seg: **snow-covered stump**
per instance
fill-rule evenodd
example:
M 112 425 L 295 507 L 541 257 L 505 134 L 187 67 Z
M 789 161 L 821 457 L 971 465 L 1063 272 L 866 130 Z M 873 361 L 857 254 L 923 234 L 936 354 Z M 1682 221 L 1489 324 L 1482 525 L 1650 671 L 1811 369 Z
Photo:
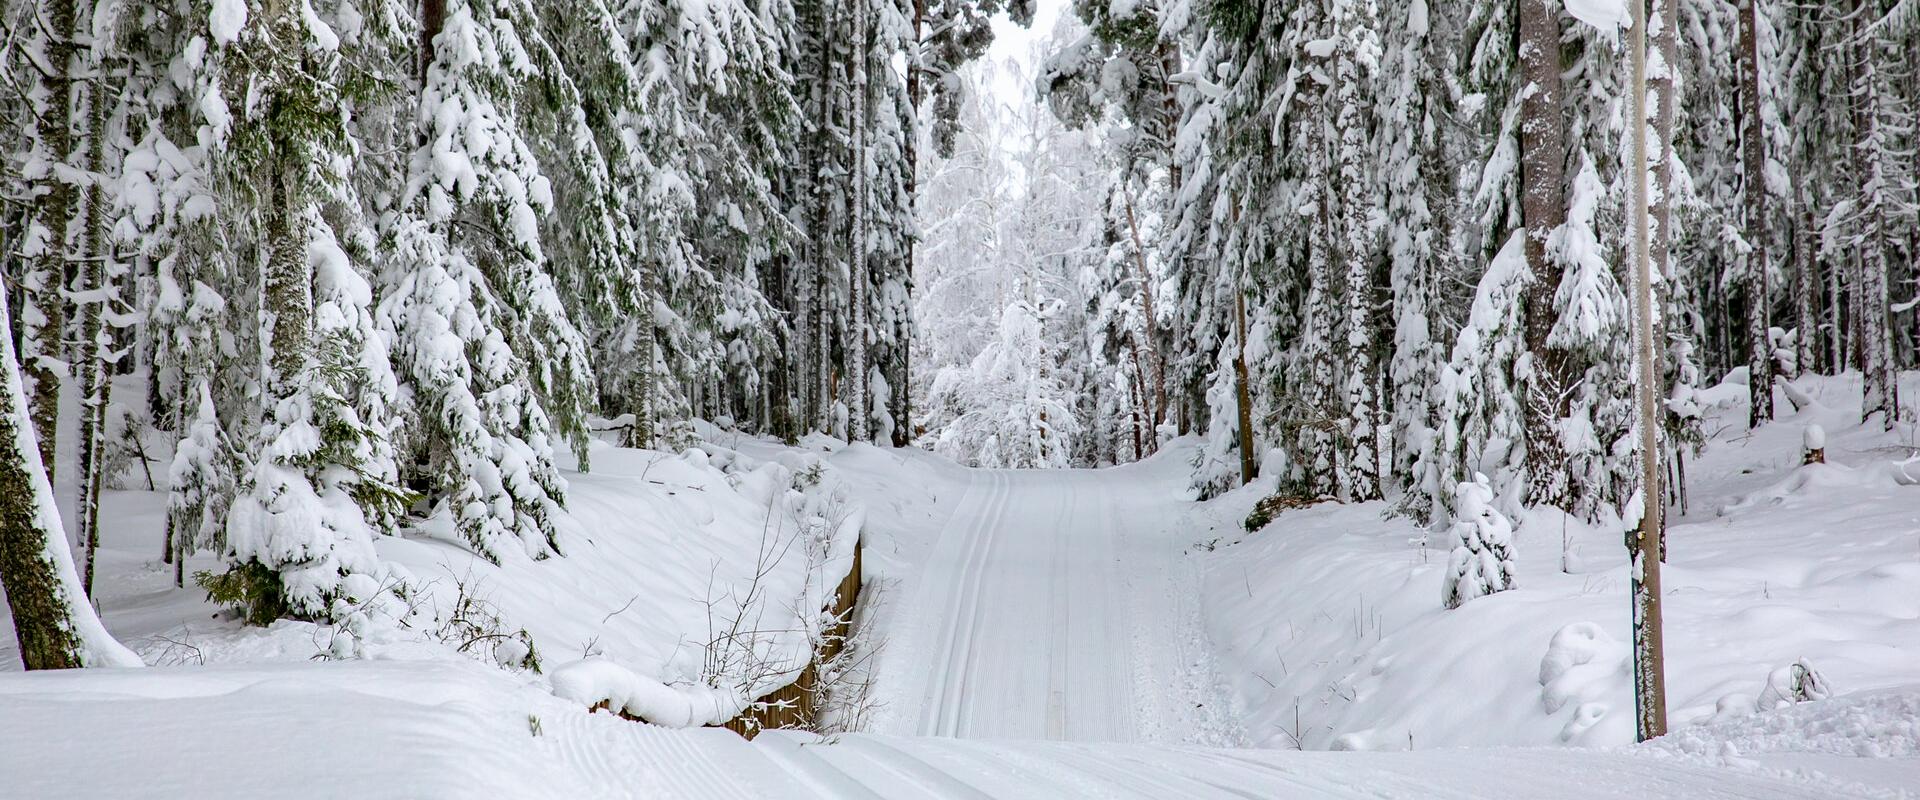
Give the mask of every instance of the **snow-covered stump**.
M 1809 424 L 1803 432 L 1803 465 L 1810 464 L 1825 464 L 1825 434 L 1823 428 L 1816 424 Z

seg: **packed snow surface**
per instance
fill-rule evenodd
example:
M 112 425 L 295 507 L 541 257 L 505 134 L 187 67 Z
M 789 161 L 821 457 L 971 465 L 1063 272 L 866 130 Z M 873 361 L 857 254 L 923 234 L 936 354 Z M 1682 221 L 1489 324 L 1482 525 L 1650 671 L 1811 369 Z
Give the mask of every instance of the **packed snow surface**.
M 9 722 L 0 761 L 7 797 L 162 797 L 251 798 L 285 796 L 373 797 L 656 798 L 1249 798 L 1832 798 L 1897 797 L 1900 781 L 1920 779 L 1914 761 L 1887 759 L 1872 781 L 1847 781 L 1822 773 L 1861 759 L 1815 755 L 1792 773 L 1765 767 L 1714 744 L 1610 751 L 1496 749 L 1391 753 L 1327 753 L 1117 744 L 966 740 L 857 734 L 827 742 L 810 735 L 774 731 L 750 743 L 723 729 L 668 729 L 588 713 L 530 683 L 469 662 L 358 661 L 316 665 L 264 665 L 31 674 L 0 681 L 0 716 Z M 1726 740 L 1746 743 L 1760 732 Z M 1902 713 L 1898 706 L 1865 713 Z

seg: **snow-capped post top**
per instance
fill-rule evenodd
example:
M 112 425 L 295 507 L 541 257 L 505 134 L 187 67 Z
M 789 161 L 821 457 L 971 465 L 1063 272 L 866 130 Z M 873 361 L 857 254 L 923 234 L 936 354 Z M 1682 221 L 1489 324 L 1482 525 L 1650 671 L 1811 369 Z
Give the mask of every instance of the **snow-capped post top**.
M 1810 424 L 1805 428 L 1803 436 L 1803 446 L 1808 450 L 1822 450 L 1825 446 L 1825 435 L 1824 430 L 1819 424 Z
M 1630 28 L 1632 24 L 1632 20 L 1627 0 L 1566 0 L 1565 5 L 1567 12 L 1579 20 L 1600 30 L 1609 33 Z

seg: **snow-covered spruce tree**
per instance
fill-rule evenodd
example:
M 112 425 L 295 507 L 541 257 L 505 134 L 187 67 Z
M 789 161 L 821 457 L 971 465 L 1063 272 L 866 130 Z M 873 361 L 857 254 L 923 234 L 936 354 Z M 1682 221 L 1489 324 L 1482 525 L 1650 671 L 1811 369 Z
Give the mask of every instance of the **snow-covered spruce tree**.
M 1454 609 L 1475 598 L 1515 588 L 1515 566 L 1512 553 L 1512 525 L 1496 506 L 1493 492 L 1484 476 L 1476 475 L 1473 480 L 1459 482 L 1455 489 L 1454 520 L 1449 529 L 1448 540 L 1451 544 L 1447 570 L 1443 576 L 1443 605 L 1449 609 Z
M 1440 422 L 1436 453 L 1437 472 L 1431 491 L 1446 493 L 1433 499 L 1437 520 L 1450 519 L 1456 512 L 1457 486 L 1491 471 L 1492 478 L 1486 481 L 1498 509 L 1515 510 L 1524 502 L 1523 456 L 1518 443 L 1525 441 L 1525 411 L 1517 369 L 1527 356 L 1524 338 L 1524 309 L 1527 274 L 1522 231 L 1513 231 L 1506 244 L 1488 264 L 1479 281 L 1466 322 L 1455 338 L 1450 359 L 1438 375 Z
M 1339 353 L 1342 364 L 1341 395 L 1347 418 L 1342 424 L 1345 441 L 1336 482 L 1343 496 L 1351 500 L 1377 499 L 1382 496 L 1379 375 L 1375 343 L 1377 220 L 1380 215 L 1376 202 L 1370 118 L 1373 89 L 1382 54 L 1374 0 L 1336 0 L 1331 10 L 1331 24 L 1337 38 L 1332 73 L 1336 85 L 1331 99 L 1335 107 L 1334 125 L 1338 142 L 1335 152 L 1336 185 L 1346 187 L 1339 198 L 1344 304 L 1344 335 Z
M 1859 261 L 1855 267 L 1857 278 L 1850 293 L 1859 336 L 1858 348 L 1863 381 L 1862 420 L 1880 416 L 1882 424 L 1890 431 L 1898 419 L 1898 386 L 1889 327 L 1888 257 L 1895 218 L 1912 214 L 1911 188 L 1897 164 L 1900 159 L 1890 152 L 1892 143 L 1887 125 L 1882 70 L 1883 45 L 1874 24 L 1880 4 L 1871 0 L 1854 0 L 1847 14 L 1847 35 L 1842 46 L 1846 55 L 1852 130 L 1850 153 L 1858 226 Z
M 172 467 L 163 558 L 174 563 L 176 584 L 184 584 L 183 556 L 200 549 L 225 550 L 225 520 L 241 464 L 233 444 L 248 441 L 247 431 L 259 413 L 249 390 L 256 386 L 257 368 L 254 326 L 235 323 L 254 316 L 257 270 L 248 270 L 253 249 L 228 238 L 230 231 L 218 216 L 224 202 L 215 168 L 224 159 L 232 121 L 223 90 L 222 49 L 207 49 L 208 15 L 173 14 L 145 5 L 117 19 L 118 57 L 127 64 L 127 94 L 134 99 L 125 124 L 129 144 L 119 177 L 115 240 L 133 258 L 135 305 L 147 311 L 132 342 L 148 373 L 148 405 L 157 426 L 173 433 L 180 440 Z
M 141 659 L 108 635 L 86 597 L 68 547 L 51 487 L 39 458 L 12 337 L 0 335 L 0 588 L 4 588 L 24 667 L 30 670 L 104 666 L 142 666 Z M 12 330 L 6 292 L 0 292 L 0 330 Z
M 224 543 L 225 523 L 234 494 L 233 466 L 236 456 L 221 423 L 211 390 L 204 381 L 193 384 L 198 395 L 192 405 L 192 416 L 186 421 L 168 472 L 167 539 L 166 546 L 172 559 L 176 587 L 184 584 L 184 564 L 187 556 L 201 547 L 217 547 Z
M 906 402 L 912 341 L 918 332 L 912 315 L 913 258 L 920 236 L 914 217 L 913 176 L 915 165 L 916 110 L 903 75 L 893 65 L 897 54 L 910 51 L 913 31 L 902 1 L 875 2 L 877 16 L 868 52 L 873 132 L 865 148 L 874 172 L 870 180 L 867 236 L 869 281 L 866 325 L 870 342 L 866 377 L 871 439 L 881 443 L 904 443 L 903 426 L 912 425 L 910 403 Z
M 595 392 L 587 348 L 561 301 L 551 275 L 537 219 L 553 207 L 553 193 L 521 125 L 530 123 L 535 53 L 548 52 L 529 4 L 515 0 L 449 3 L 437 34 L 415 115 L 421 143 L 412 153 L 400 213 L 390 223 L 377 322 L 390 340 L 397 372 L 412 386 L 415 424 L 403 438 L 410 463 L 422 464 L 432 499 L 477 552 L 496 562 L 513 553 L 540 559 L 558 552 L 564 487 L 553 459 L 554 436 L 566 436 L 583 449 L 585 408 Z
M 1611 154 L 1614 148 L 1604 121 L 1611 99 L 1610 42 L 1587 27 L 1579 29 L 1586 42 L 1577 70 L 1567 73 L 1577 101 L 1564 101 L 1560 64 L 1540 54 L 1556 51 L 1562 29 L 1556 8 L 1527 0 L 1517 8 L 1485 7 L 1470 11 L 1466 30 L 1479 31 L 1462 66 L 1466 83 L 1479 97 L 1508 97 L 1496 114 L 1481 109 L 1481 163 L 1469 203 L 1474 223 L 1486 238 L 1469 252 L 1490 255 L 1441 383 L 1444 401 L 1436 479 L 1423 489 L 1443 510 L 1454 501 L 1453 486 L 1477 473 L 1488 473 L 1495 496 L 1507 512 L 1525 505 L 1552 505 L 1597 521 L 1622 500 L 1630 467 L 1619 448 L 1627 426 L 1626 381 L 1607 377 L 1624 367 L 1624 301 L 1607 263 L 1607 246 L 1600 238 L 1611 195 L 1598 176 L 1595 153 Z M 1562 183 L 1571 157 L 1575 181 Z M 1517 245 L 1525 263 L 1511 261 Z
M 801 136 L 788 61 L 796 50 L 795 11 L 785 2 L 750 11 L 737 2 L 690 5 L 625 2 L 613 14 L 632 57 L 636 90 L 615 92 L 614 67 L 571 70 L 581 90 L 624 112 L 589 115 L 596 130 L 606 115 L 621 129 L 622 147 L 607 148 L 616 174 L 615 190 L 632 193 L 627 210 L 641 254 L 641 309 L 590 322 L 600 359 L 601 389 L 609 412 L 627 411 L 652 424 L 652 441 L 669 448 L 685 446 L 691 431 L 683 424 L 689 416 L 728 417 L 750 429 L 796 433 L 793 407 L 788 402 L 791 359 L 781 340 L 793 334 L 781 312 L 801 231 L 786 217 L 790 202 L 783 193 L 794 181 L 791 155 Z M 591 50 L 597 34 L 556 22 L 578 46 Z M 562 205 L 572 201 L 564 172 L 558 193 Z M 571 10 L 552 6 L 548 15 L 578 16 Z M 581 59 L 568 48 L 563 61 Z
M 1387 206 L 1386 227 L 1393 333 L 1389 368 L 1392 449 L 1389 473 L 1402 493 L 1396 509 L 1423 524 L 1432 520 L 1438 475 L 1438 398 L 1432 390 L 1447 356 L 1446 343 L 1459 325 L 1450 321 L 1446 281 L 1461 270 L 1464 261 L 1458 224 L 1461 212 L 1453 165 L 1463 162 L 1469 146 L 1457 121 L 1462 113 L 1452 74 L 1465 14 L 1447 8 L 1437 12 L 1424 2 L 1390 5 L 1386 14 L 1382 96 L 1376 117 L 1384 157 L 1381 182 Z
M 844 391 L 839 370 L 847 309 L 845 275 L 851 260 L 851 210 L 846 201 L 851 189 L 853 138 L 851 75 L 854 46 L 846 4 L 819 0 L 800 0 L 795 4 L 800 23 L 800 46 L 794 57 L 802 115 L 807 121 L 801 152 L 801 177 L 792 190 L 799 196 L 793 212 L 794 226 L 806 232 L 806 239 L 791 273 L 790 306 L 800 344 L 795 384 L 803 387 L 800 413 L 805 429 L 833 432 L 844 415 Z
M 217 599 L 245 606 L 249 619 L 261 622 L 284 616 L 326 618 L 339 614 L 337 603 L 370 600 L 384 576 L 371 542 L 406 503 L 383 419 L 362 414 L 380 411 L 395 388 L 371 324 L 371 288 L 347 260 L 321 207 L 342 194 L 345 156 L 350 152 L 349 111 L 357 86 L 344 74 L 339 35 L 323 21 L 297 9 L 217 3 L 208 31 L 219 68 L 247 67 L 253 102 L 229 111 L 235 118 L 217 165 L 226 223 L 258 234 L 260 353 L 258 380 L 262 420 L 247 449 L 239 486 L 226 522 L 226 546 L 235 566 L 223 575 L 203 575 L 201 581 Z
M 1190 61 L 1195 81 L 1183 95 L 1185 112 L 1174 140 L 1174 164 L 1184 176 L 1180 194 L 1174 197 L 1162 249 L 1171 264 L 1170 314 L 1175 334 L 1171 357 L 1172 383 L 1179 398 L 1176 421 L 1181 432 L 1207 432 L 1208 452 L 1197 456 L 1193 482 L 1204 495 L 1253 478 L 1247 464 L 1258 464 L 1258 436 L 1252 404 L 1259 395 L 1252 386 L 1246 332 L 1248 318 L 1261 310 L 1247 297 L 1247 264 L 1224 247 L 1231 220 L 1226 213 L 1221 168 L 1232 170 L 1236 164 L 1220 162 L 1217 126 L 1225 114 L 1226 86 L 1219 81 L 1232 70 L 1231 45 L 1209 35 L 1201 39 Z M 1232 385 L 1217 385 L 1209 378 L 1232 375 Z M 1232 349 L 1223 360 L 1219 351 Z
M 654 370 L 657 361 L 653 308 L 658 296 L 654 283 L 662 256 L 683 257 L 686 249 L 678 227 L 685 204 L 658 199 L 648 208 L 648 184 L 662 155 L 653 149 L 656 133 L 648 122 L 682 123 L 671 97 L 651 96 L 616 10 L 603 0 L 574 4 L 543 4 L 538 19 L 545 46 L 529 54 L 553 110 L 542 117 L 539 159 L 552 170 L 556 212 L 543 216 L 540 234 L 553 268 L 553 283 L 588 342 L 592 342 L 599 410 L 610 415 L 633 414 L 626 445 L 652 447 L 657 427 L 651 395 L 663 382 Z M 653 81 L 652 90 L 664 95 L 676 88 L 670 80 Z M 653 115 L 642 114 L 652 99 Z
M 1563 352 L 1583 370 L 1555 426 L 1559 452 L 1564 460 L 1564 510 L 1588 520 L 1605 519 L 1629 493 L 1623 488 L 1633 483 L 1633 459 L 1622 457 L 1630 448 L 1631 407 L 1625 387 L 1631 387 L 1630 308 L 1599 238 L 1595 216 L 1607 193 L 1591 161 L 1583 158 L 1574 177 L 1567 220 L 1551 237 L 1548 250 L 1563 272 L 1554 296 L 1555 322 L 1547 343 Z
M 1281 254 L 1292 208 L 1272 195 L 1282 159 L 1255 156 L 1269 146 L 1268 130 L 1277 135 L 1285 131 L 1272 116 L 1280 107 L 1269 96 L 1288 73 L 1299 41 L 1275 19 L 1265 19 L 1261 2 L 1222 3 L 1212 7 L 1210 30 L 1194 61 L 1197 72 L 1218 79 L 1201 85 L 1178 139 L 1187 181 L 1177 205 L 1171 252 L 1185 254 L 1177 279 L 1179 324 L 1185 336 L 1178 357 L 1182 387 L 1203 386 L 1205 403 L 1190 415 L 1209 444 L 1197 455 L 1190 485 L 1203 498 L 1228 490 L 1244 477 L 1242 461 L 1276 442 L 1284 411 L 1275 390 L 1286 349 L 1274 347 L 1277 328 L 1292 324 L 1300 306 L 1292 272 L 1274 270 L 1271 263 Z M 1245 364 L 1247 375 L 1243 394 L 1236 357 Z M 1252 452 L 1229 455 L 1243 440 Z

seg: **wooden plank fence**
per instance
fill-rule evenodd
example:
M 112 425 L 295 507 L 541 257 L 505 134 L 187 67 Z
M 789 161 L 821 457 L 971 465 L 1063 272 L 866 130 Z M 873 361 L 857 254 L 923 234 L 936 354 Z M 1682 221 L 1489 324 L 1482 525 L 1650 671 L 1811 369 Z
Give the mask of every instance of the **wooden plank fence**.
M 820 648 L 794 682 L 759 699 L 760 708 L 748 711 L 722 725 L 751 740 L 762 729 L 807 727 L 814 723 L 819 710 L 816 705 L 820 692 L 818 668 L 820 664 L 828 662 L 842 651 L 851 632 L 853 612 L 857 605 L 862 583 L 862 542 L 856 542 L 853 562 L 849 572 L 837 587 L 832 612 L 840 622 L 823 632 Z

